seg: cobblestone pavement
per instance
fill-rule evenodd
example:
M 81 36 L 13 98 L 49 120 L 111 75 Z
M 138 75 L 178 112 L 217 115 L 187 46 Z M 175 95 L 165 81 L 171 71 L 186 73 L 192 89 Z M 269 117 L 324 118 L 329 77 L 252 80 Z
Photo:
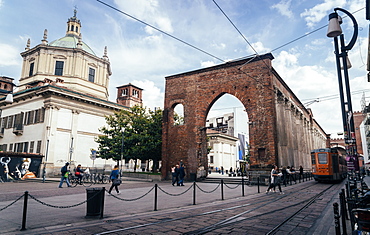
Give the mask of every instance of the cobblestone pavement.
M 103 219 L 86 217 L 86 205 L 68 207 L 86 200 L 86 188 L 79 186 L 75 188 L 69 188 L 57 189 L 57 182 L 49 183 L 30 182 L 24 183 L 10 183 L 0 184 L 0 209 L 7 205 L 26 191 L 35 197 L 51 205 L 63 206 L 68 208 L 52 208 L 41 204 L 33 200 L 29 200 L 26 231 L 20 231 L 22 220 L 22 202 L 18 202 L 5 210 L 0 211 L 0 227 L 5 234 L 95 234 L 115 230 L 112 234 L 197 234 L 197 229 L 203 228 L 207 225 L 217 225 L 220 221 L 224 221 L 223 226 L 208 231 L 207 234 L 264 234 L 275 226 L 274 217 L 285 218 L 286 211 L 281 211 L 278 215 L 247 218 L 262 212 L 254 211 L 247 215 L 232 218 L 233 215 L 249 210 L 249 204 L 259 201 L 262 203 L 271 200 L 279 199 L 279 205 L 289 204 L 293 199 L 285 201 L 278 198 L 288 198 L 287 194 L 299 198 L 299 194 L 295 194 L 300 188 L 316 184 L 313 180 L 283 188 L 285 195 L 266 195 L 262 193 L 257 194 L 258 188 L 254 186 L 245 188 L 245 197 L 241 197 L 241 186 L 233 185 L 227 185 L 223 187 L 225 200 L 221 200 L 220 187 L 215 184 L 197 183 L 195 205 L 194 206 L 194 192 L 192 184 L 188 183 L 185 187 L 172 187 L 169 182 L 159 182 L 157 211 L 154 210 L 153 182 L 145 182 L 125 181 L 121 187 L 121 194 L 116 197 L 106 195 L 104 217 Z M 293 219 L 276 234 L 319 234 L 334 234 L 332 206 L 333 201 L 339 201 L 338 195 L 343 183 L 334 186 L 327 195 L 319 199 L 312 207 Z M 138 200 L 130 201 L 150 191 L 153 190 L 146 196 Z M 261 186 L 260 191 L 264 192 L 267 187 Z M 206 212 L 208 215 L 199 215 Z M 98 185 L 107 187 L 111 185 Z M 265 207 L 264 212 L 269 211 Z

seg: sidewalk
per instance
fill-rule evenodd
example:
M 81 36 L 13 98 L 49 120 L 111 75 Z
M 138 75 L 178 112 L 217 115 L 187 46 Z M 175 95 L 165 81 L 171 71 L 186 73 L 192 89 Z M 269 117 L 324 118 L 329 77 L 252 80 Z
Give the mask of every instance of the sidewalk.
M 77 224 L 90 223 L 93 221 L 99 221 L 99 217 L 91 218 L 86 218 L 87 203 L 78 206 L 74 206 L 86 200 L 86 193 L 36 198 L 41 202 L 37 202 L 29 196 L 28 204 L 26 226 L 26 231 L 21 232 L 23 207 L 24 197 L 6 209 L 0 212 L 0 226 L 2 234 L 28 234 L 37 231 L 46 231 L 61 227 L 69 226 L 73 227 Z M 138 182 L 130 181 L 125 181 L 120 187 L 121 194 L 117 196 L 113 189 L 113 193 L 116 197 L 105 194 L 104 215 L 105 220 L 115 217 L 132 215 L 142 213 L 154 212 L 154 186 L 156 182 L 158 186 L 158 197 L 157 210 L 160 211 L 166 209 L 184 207 L 193 205 L 193 196 L 194 190 L 193 183 L 186 182 L 184 187 L 173 187 L 169 181 L 155 182 L 150 186 L 127 189 L 128 184 L 138 184 Z M 211 202 L 216 202 L 221 200 L 220 188 L 219 184 L 209 184 L 197 182 L 195 204 L 200 205 Z M 241 186 L 231 185 L 226 184 L 223 188 L 225 200 L 234 200 L 242 195 Z M 34 184 L 34 190 L 38 191 L 47 185 L 54 190 L 64 190 L 60 192 L 68 192 L 65 190 L 75 190 L 78 188 L 66 188 L 58 189 L 55 180 L 53 184 L 45 184 L 34 182 L 21 183 L 20 186 L 28 184 Z M 250 187 L 246 186 L 244 195 L 257 194 L 257 186 Z M 9 205 L 12 201 L 0 201 L 0 209 Z M 33 196 L 33 191 L 29 189 L 29 194 Z M 7 183 L 0 185 L 0 187 L 5 187 Z M 93 186 L 95 188 L 102 188 L 97 185 Z M 111 185 L 104 185 L 107 189 Z M 78 186 L 80 191 L 82 186 Z M 206 192 L 216 191 L 212 193 Z M 22 196 L 21 192 L 18 196 Z
M 43 203 L 40 203 L 29 197 L 28 204 L 26 227 L 26 231 L 19 231 L 22 226 L 23 198 L 12 205 L 8 208 L 0 212 L 0 222 L 1 234 L 35 234 L 48 232 L 52 233 L 54 229 L 69 227 L 72 229 L 86 225 L 100 223 L 115 218 L 123 218 L 129 216 L 144 214 L 159 215 L 165 211 L 170 211 L 184 207 L 193 206 L 202 208 L 208 205 L 221 202 L 221 188 L 219 184 L 215 183 L 207 183 L 197 182 L 195 205 L 193 205 L 194 186 L 192 182 L 186 182 L 184 187 L 173 187 L 169 181 L 154 182 L 124 181 L 120 188 L 121 194 L 113 196 L 109 196 L 105 193 L 104 215 L 104 219 L 100 221 L 99 216 L 95 217 L 86 217 L 87 203 L 78 206 L 74 206 L 86 200 L 86 189 L 81 186 L 74 188 L 69 188 L 57 189 L 57 181 L 52 184 L 46 184 L 35 182 L 20 183 L 20 187 L 32 184 L 32 190 L 28 190 L 30 195 L 50 189 L 55 193 L 62 192 L 66 194 L 47 197 L 35 197 Z M 233 202 L 237 203 L 242 196 L 241 186 L 226 183 L 223 187 L 224 193 L 224 202 Z M 334 233 L 332 206 L 330 202 L 322 219 L 323 226 L 330 226 L 330 231 Z M 258 186 L 245 186 L 245 198 L 258 196 Z M 157 184 L 158 200 L 157 211 L 154 211 L 154 185 Z M 318 225 L 313 228 L 313 234 L 319 234 L 323 229 Z M 0 209 L 1 209 L 13 202 L 10 200 L 0 202 Z M 295 186 L 300 184 L 296 184 L 283 187 L 283 191 L 294 190 Z M 261 185 L 260 190 L 261 193 L 265 192 L 267 186 Z M 211 174 L 210 177 L 213 176 L 219 178 L 223 176 L 219 174 Z M 331 201 L 339 201 L 336 195 Z M 111 185 L 102 185 L 107 189 Z M 91 187 L 100 188 L 98 184 Z M 19 189 L 20 197 L 23 189 Z M 0 188 L 7 185 L 0 184 Z M 77 190 L 79 190 L 76 194 L 71 194 Z M 224 175 L 225 178 L 229 176 Z

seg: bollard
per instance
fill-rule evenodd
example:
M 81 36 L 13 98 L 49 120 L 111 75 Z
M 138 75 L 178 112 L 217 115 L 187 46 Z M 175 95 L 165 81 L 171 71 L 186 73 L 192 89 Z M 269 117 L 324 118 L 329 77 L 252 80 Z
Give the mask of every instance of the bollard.
M 154 193 L 155 191 L 154 200 L 154 211 L 157 211 L 157 203 L 158 197 L 157 199 L 158 189 L 158 184 L 155 184 L 155 188 Z
M 193 185 L 193 205 L 196 205 L 196 183 L 194 180 Z
M 340 200 L 340 204 L 341 214 L 340 216 L 342 220 L 342 225 L 343 235 L 347 235 L 346 222 L 346 212 L 344 198 L 344 193 L 343 191 L 339 193 Z
M 101 210 L 100 219 L 102 219 L 104 214 L 104 210 L 105 194 L 105 187 L 102 187 L 101 194 L 101 201 L 102 199 L 101 206 Z
M 345 194 L 345 190 L 343 189 L 341 189 L 343 196 L 343 201 L 344 209 L 343 213 L 345 214 L 345 218 L 348 220 L 349 220 L 347 206 L 345 196 L 346 198 Z
M 340 223 L 339 219 L 340 217 L 338 207 L 338 203 L 334 202 L 336 203 L 333 203 L 334 216 L 335 232 L 336 235 L 340 235 Z
M 21 231 L 27 230 L 26 229 L 26 219 L 27 213 L 28 197 L 28 193 L 29 195 L 28 191 L 25 191 L 24 198 L 23 214 L 22 222 L 22 226 Z
M 245 196 L 244 191 L 244 177 L 242 173 L 242 196 L 244 197 Z M 249 179 L 250 179 L 250 178 L 249 177 Z
M 224 199 L 223 186 L 224 182 L 222 178 L 221 180 L 221 200 L 225 200 Z
M 258 175 L 257 179 L 258 193 L 260 193 L 260 178 Z

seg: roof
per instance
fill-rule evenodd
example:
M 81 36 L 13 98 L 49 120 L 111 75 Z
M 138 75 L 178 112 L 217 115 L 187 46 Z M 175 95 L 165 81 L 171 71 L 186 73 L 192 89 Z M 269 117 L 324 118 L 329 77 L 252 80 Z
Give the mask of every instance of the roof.
M 52 42 L 48 45 L 53 46 L 67 48 L 77 48 L 78 38 L 72 35 L 68 35 L 64 37 L 63 37 Z M 82 41 L 81 40 L 82 45 L 82 49 L 87 52 L 96 56 L 96 55 L 92 49 L 85 43 Z

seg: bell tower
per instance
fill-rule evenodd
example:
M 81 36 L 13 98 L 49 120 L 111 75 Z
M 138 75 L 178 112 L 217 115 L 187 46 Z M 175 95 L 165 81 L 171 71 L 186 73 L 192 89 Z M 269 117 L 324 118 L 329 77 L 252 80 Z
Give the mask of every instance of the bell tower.
M 132 107 L 136 105 L 142 105 L 142 89 L 129 83 L 129 84 L 118 87 L 117 86 L 118 91 L 117 92 L 117 97 L 116 102 L 121 105 L 128 107 Z

